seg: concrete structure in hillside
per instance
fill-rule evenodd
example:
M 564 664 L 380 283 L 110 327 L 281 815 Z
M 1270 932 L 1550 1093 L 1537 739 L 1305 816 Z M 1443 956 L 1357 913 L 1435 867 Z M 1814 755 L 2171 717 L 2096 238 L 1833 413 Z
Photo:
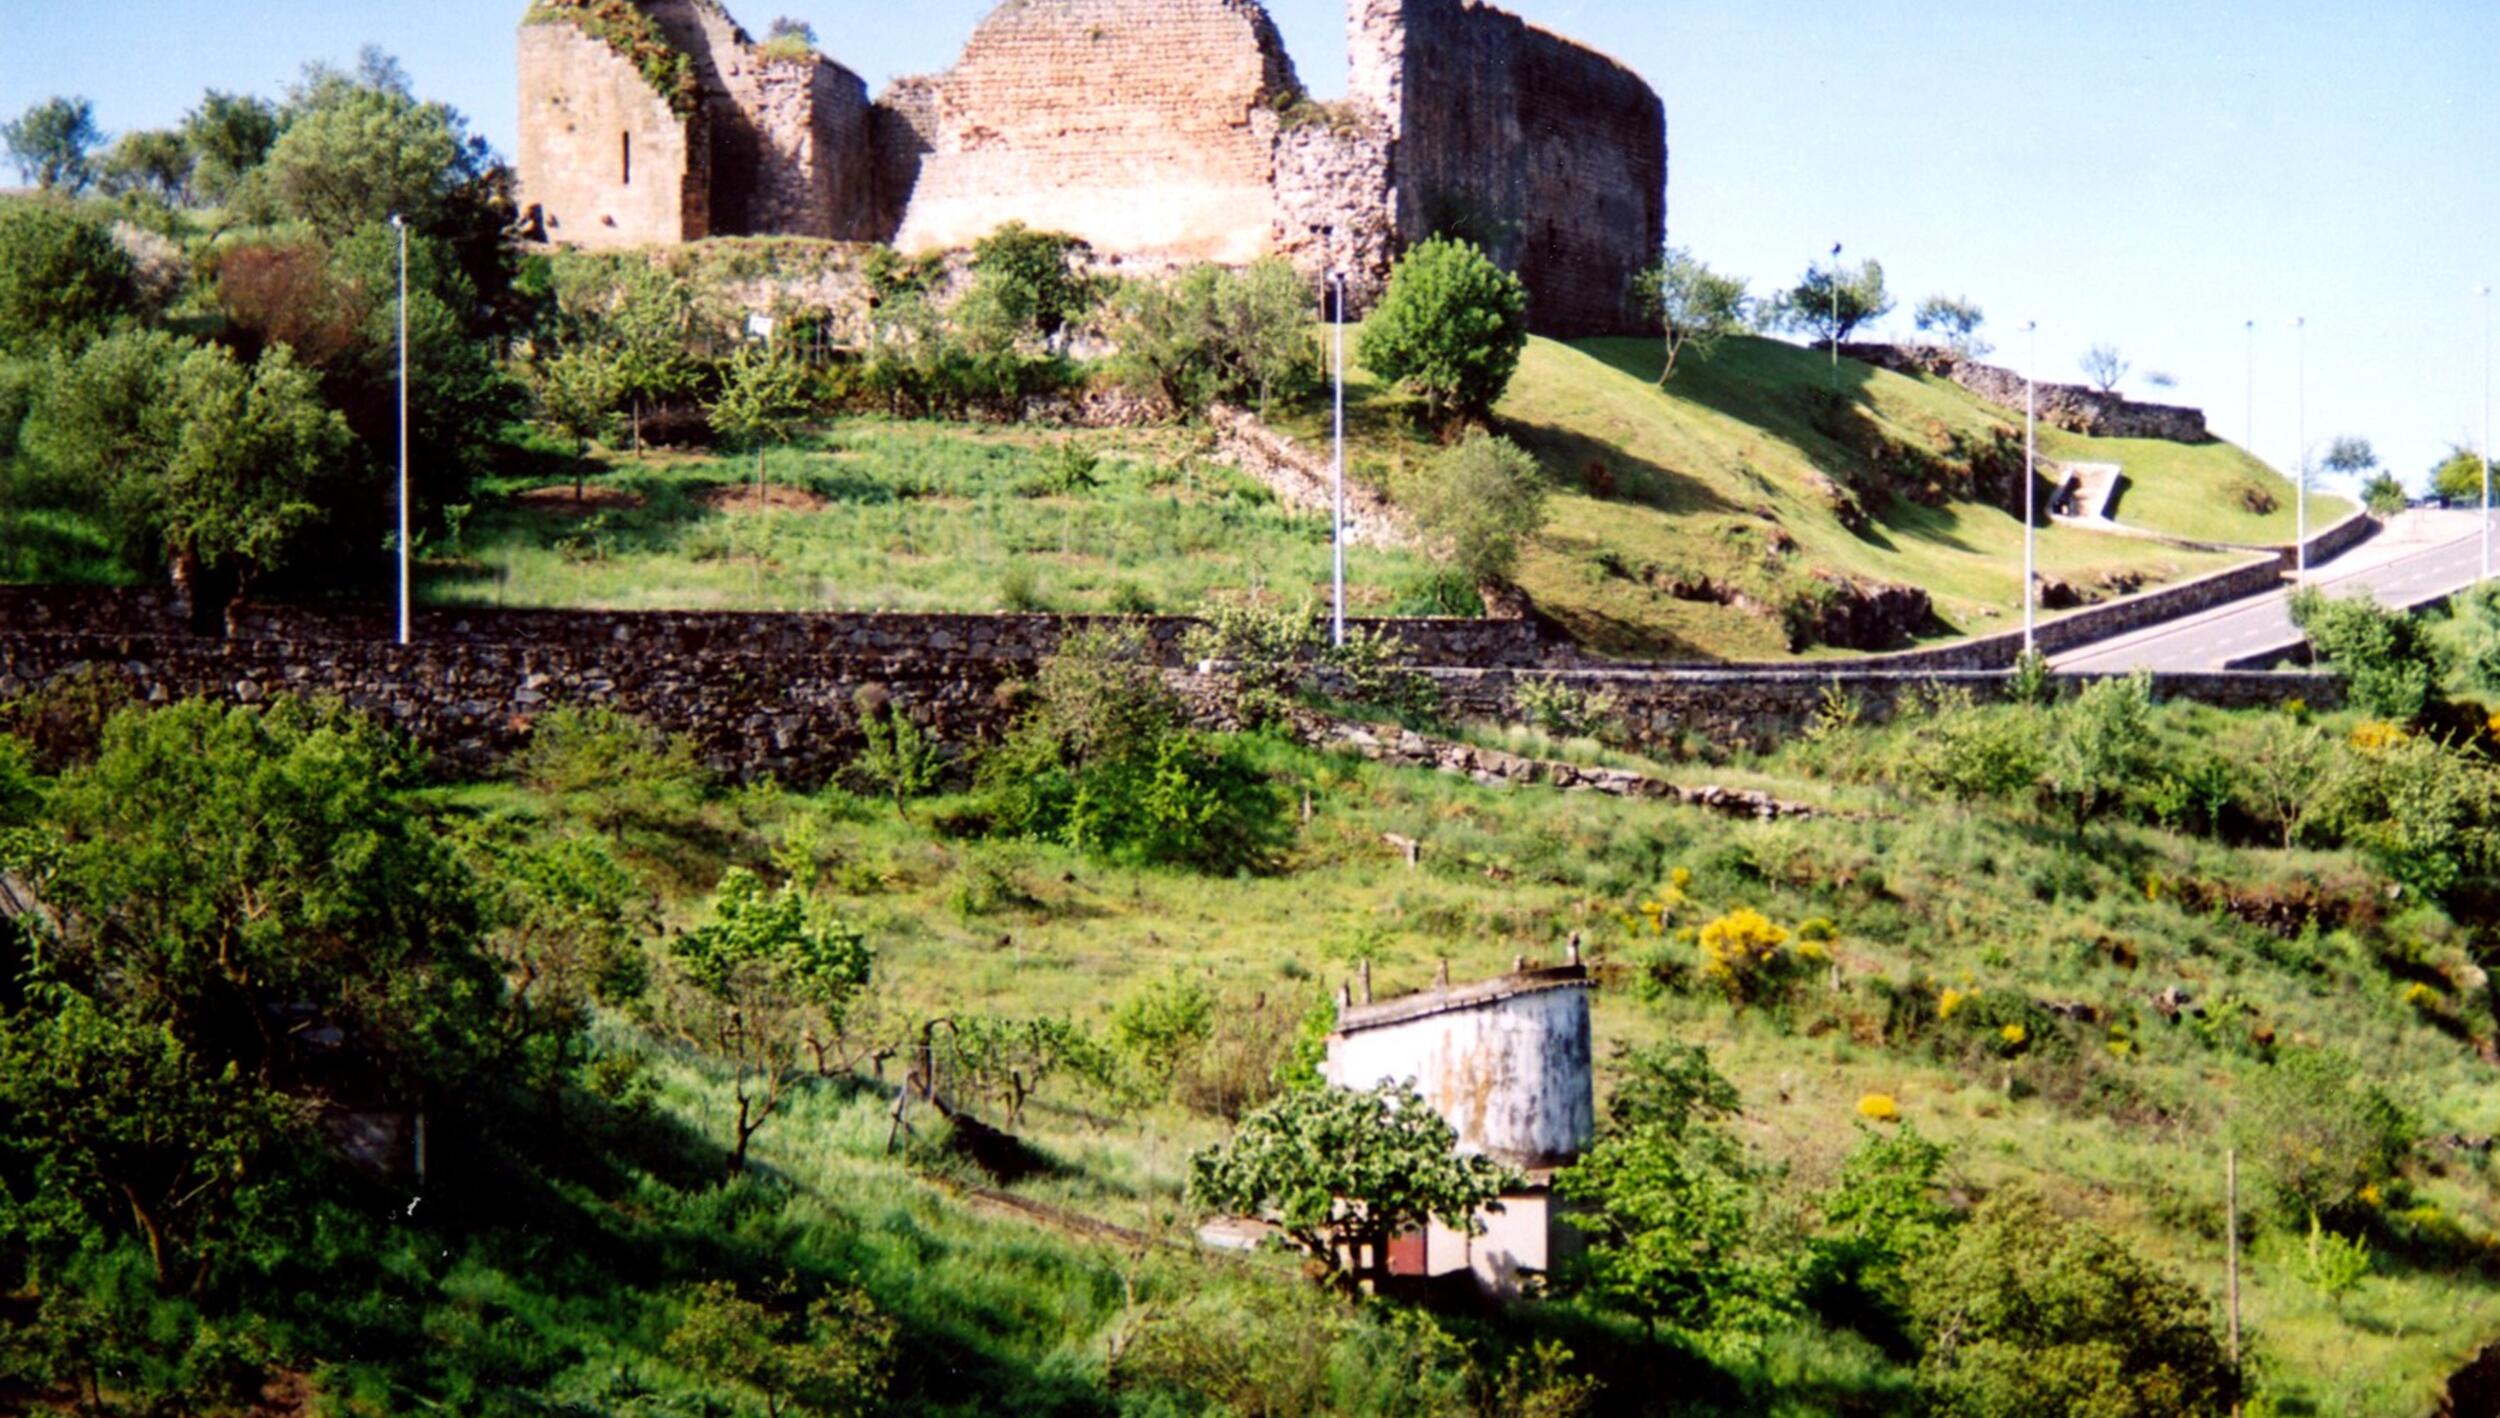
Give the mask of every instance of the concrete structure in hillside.
M 1328 1042 L 1324 1076 L 1336 1086 L 1361 1089 L 1397 1080 L 1412 1084 L 1458 1132 L 1458 1150 L 1492 1157 L 1522 1170 L 1528 1183 L 1476 1217 L 1484 1233 L 1467 1236 L 1433 1221 L 1423 1234 L 1391 1242 L 1384 1269 L 1391 1276 L 1433 1278 L 1467 1273 L 1488 1294 L 1511 1299 L 1578 1247 L 1580 1233 L 1561 1221 L 1551 1187 L 1553 1173 L 1583 1153 L 1594 1135 L 1593 1052 L 1587 971 L 1575 961 L 1562 967 L 1530 969 L 1460 987 L 1443 986 L 1381 1003 L 1347 1003 Z
M 1376 297 L 1399 250 L 1437 232 L 1471 237 L 1526 280 L 1536 330 L 1570 336 L 1625 328 L 1629 282 L 1664 243 L 1668 152 L 1663 104 L 1629 69 L 1476 0 L 1349 0 L 1350 95 L 1343 105 L 1310 102 L 1269 16 L 1255 0 L 1004 0 L 976 29 L 953 70 L 898 81 L 872 103 L 862 80 L 823 57 L 756 45 L 715 0 L 624 0 L 693 66 L 692 90 L 663 94 L 649 50 L 595 36 L 590 0 L 538 0 L 520 35 L 522 201 L 549 240 L 595 248 L 672 244 L 718 235 L 790 235 L 928 249 L 963 248 L 1011 220 L 1081 236 L 1103 257 L 1134 267 L 1286 256 L 1314 278 L 1344 269 L 1358 305 Z

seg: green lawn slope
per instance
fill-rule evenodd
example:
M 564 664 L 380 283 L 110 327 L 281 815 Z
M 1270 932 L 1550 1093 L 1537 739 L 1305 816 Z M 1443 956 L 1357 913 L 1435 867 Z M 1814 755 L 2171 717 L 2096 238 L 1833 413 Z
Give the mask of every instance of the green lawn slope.
M 2117 464 L 2126 476 L 2110 516 L 2122 524 L 2196 541 L 2245 546 L 2291 544 L 2298 531 L 2293 482 L 2236 445 L 2227 443 L 2185 444 L 2161 440 L 2090 438 L 2049 429 L 2042 434 L 2043 454 L 2062 461 Z M 2350 515 L 2356 509 L 2349 500 L 2312 490 L 2308 497 L 2310 530 L 2313 534 Z
M 1546 529 L 1524 555 L 1518 579 L 1540 607 L 1594 648 L 1620 655 L 1776 659 L 1792 653 L 1776 604 L 1820 576 L 1920 586 L 1932 595 L 1938 619 L 1921 639 L 1941 640 L 2008 629 L 2020 620 L 2022 530 L 2019 518 L 1970 497 L 1865 499 L 1873 519 L 1860 531 L 1846 524 L 1826 490 L 1835 482 L 1856 487 L 1877 474 L 1875 451 L 1888 446 L 1943 458 L 2003 434 L 2019 457 L 2020 420 L 1939 378 L 1903 375 L 1764 338 L 1731 338 L 1709 361 L 1685 361 L 1665 387 L 1656 383 L 1664 358 L 1655 340 L 1531 341 L 1497 417 L 1505 431 L 1540 455 L 1557 488 Z M 2044 528 L 2038 541 L 2042 573 L 2096 596 L 2111 587 L 2178 579 L 2230 565 L 2233 558 L 2061 528 Z M 1387 481 L 1433 451 L 1411 428 L 1401 399 L 1359 368 L 1350 376 L 1349 405 L 1358 469 Z M 2196 499 L 2222 498 L 2242 460 L 2229 448 L 2155 445 L 2168 453 L 2161 471 L 2188 470 Z M 2091 461 L 2146 462 L 2140 445 L 2070 438 L 2055 455 Z M 1716 600 L 1692 598 L 1700 582 L 1735 594 Z M 1825 407 L 1835 389 L 1848 403 L 1845 421 Z M 1303 418 L 1299 432 L 1324 437 L 1323 421 Z

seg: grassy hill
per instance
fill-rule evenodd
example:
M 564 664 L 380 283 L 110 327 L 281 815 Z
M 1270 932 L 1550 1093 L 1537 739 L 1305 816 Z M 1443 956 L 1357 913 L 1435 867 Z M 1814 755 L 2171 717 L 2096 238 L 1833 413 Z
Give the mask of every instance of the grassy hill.
M 440 548 L 423 590 L 435 602 L 654 608 L 1191 611 L 1212 596 L 1324 594 L 1329 570 L 1325 519 L 1279 506 L 1255 483 L 1207 460 L 1208 445 L 1189 429 L 1071 432 L 870 419 L 843 419 L 768 460 L 776 493 L 760 506 L 735 494 L 752 469 L 737 458 L 604 454 L 594 459 L 597 502 L 574 506 L 557 471 L 500 481 L 456 547 Z M 2011 628 L 2020 611 L 2021 522 L 1990 503 L 2019 489 L 2019 424 L 1949 382 L 1840 363 L 1780 342 L 1739 338 L 1660 389 L 1651 341 L 1532 342 L 1497 419 L 1544 462 L 1555 487 L 1546 528 L 1524 552 L 1518 579 L 1537 604 L 1594 649 L 1628 656 L 1781 659 L 1807 639 L 1792 623 L 1842 584 L 1923 588 L 1936 612 L 1917 638 L 1935 641 Z M 2288 503 L 2258 514 L 2243 493 L 2280 482 L 2236 449 L 2053 436 L 2044 455 L 2130 467 L 2122 518 L 2179 535 L 2228 542 L 2289 541 L 2294 518 Z M 2235 556 L 2053 527 L 2038 537 L 2042 572 L 2090 599 L 2232 565 Z M 1396 394 L 1356 368 L 1348 386 L 1353 474 L 1388 488 L 1436 452 Z M 1443 604 L 1428 560 L 1416 552 L 1359 549 L 1350 559 L 1353 605 L 1374 613 L 1427 612 Z M 1305 407 L 1270 417 L 1317 449 L 1329 436 L 1325 409 Z M 2318 525 L 2349 509 L 2315 498 Z
M 2010 457 L 2019 473 L 2021 421 L 1944 380 L 1885 371 L 1780 342 L 1738 337 L 1705 362 L 1686 361 L 1663 389 L 1656 382 L 1664 358 L 1652 340 L 1532 341 L 1497 419 L 1543 459 L 1558 488 L 1547 529 L 1524 558 L 1519 579 L 1538 604 L 1594 647 L 1629 655 L 1780 658 L 1791 649 L 1775 609 L 1813 586 L 1818 573 L 1928 589 L 1940 620 L 1927 639 L 1982 634 L 2012 626 L 2020 611 L 2021 523 L 1954 479 L 1974 461 Z M 2281 481 L 2228 445 L 2178 445 L 2062 436 L 2044 441 L 2043 457 L 2127 464 L 2135 485 L 2121 516 L 2156 529 L 2221 541 L 2290 541 L 2294 517 Z M 2037 544 L 2042 572 L 2092 595 L 2114 586 L 2178 579 L 2227 565 L 2234 559 L 2048 527 Z M 1348 392 L 1359 468 L 1386 481 L 1432 450 L 1411 432 L 1396 396 L 1357 369 Z M 2241 508 L 2239 488 L 2275 486 L 2283 506 L 2263 517 Z M 1856 492 L 1869 518 L 1853 527 L 1829 490 L 1836 483 Z M 2330 499 L 2312 499 L 2320 520 L 2350 509 Z M 1307 437 L 1325 436 L 1324 420 L 1304 417 L 1296 427 Z

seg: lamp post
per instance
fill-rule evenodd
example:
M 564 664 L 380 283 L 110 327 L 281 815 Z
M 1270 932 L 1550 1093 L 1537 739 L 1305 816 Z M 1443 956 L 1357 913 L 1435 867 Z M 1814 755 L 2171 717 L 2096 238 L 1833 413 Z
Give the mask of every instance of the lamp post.
M 1345 374 L 1344 333 L 1347 316 L 1344 271 L 1332 272 L 1334 310 L 1334 407 L 1333 411 L 1334 475 L 1332 618 L 1332 645 L 1341 647 L 1345 644 L 1346 557 L 1345 426 Z
M 2309 479 L 2309 460 L 2305 432 L 2305 316 L 2295 317 L 2297 374 L 2296 451 L 2297 465 L 2296 518 L 2296 581 L 2305 584 L 2308 567 L 2307 524 L 2307 498 Z
M 2036 569 L 2036 321 L 2026 322 L 2026 471 L 2024 483 L 2024 623 L 2024 654 L 2027 660 L 2036 653 L 2037 574 Z
M 398 234 L 398 288 L 397 313 L 398 359 L 398 494 L 397 643 L 404 646 L 410 642 L 410 526 L 408 436 L 408 348 L 407 287 L 408 227 L 402 215 L 394 213 L 389 221 Z
M 2492 475 L 2493 387 L 2492 287 L 2487 284 L 2477 289 L 2483 303 L 2485 347 L 2484 425 L 2480 456 L 2482 463 L 2482 549 L 2480 579 L 2487 581 L 2493 576 L 2493 479 Z
M 2245 405 L 2246 435 L 2244 447 L 2253 455 L 2256 447 L 2256 427 L 2254 395 L 2256 356 L 2255 319 L 2245 321 L 2246 339 L 2246 388 Z

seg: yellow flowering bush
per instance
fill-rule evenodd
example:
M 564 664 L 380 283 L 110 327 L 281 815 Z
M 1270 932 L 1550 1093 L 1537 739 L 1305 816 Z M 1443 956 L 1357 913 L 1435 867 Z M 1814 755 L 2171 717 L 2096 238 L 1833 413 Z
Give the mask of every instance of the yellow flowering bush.
M 2028 1030 L 2020 1022 L 2008 1022 L 1997 1032 L 2002 1052 L 2009 1056 L 2020 1053 L 2029 1042 Z
M 1702 975 L 1741 1003 L 1756 998 L 1784 972 L 1792 959 L 1786 947 L 1791 934 L 1754 909 L 1744 907 L 1702 926 L 1697 936 Z
M 1948 987 L 1942 991 L 1938 1001 L 1937 1014 L 1940 1021 L 1949 1021 L 1954 1015 L 1969 1000 L 1976 997 L 1979 992 L 1975 989 L 1967 991 L 1952 987 Z
M 2439 1002 L 2439 994 L 2427 984 L 2417 981 L 2406 986 L 2401 995 L 2401 1002 L 2417 1010 L 2427 1010 L 2435 1008 Z
M 1655 896 L 1640 903 L 1637 914 L 1646 921 L 1652 934 L 1663 934 L 1676 911 L 1691 903 L 1687 891 L 1693 876 L 1688 868 L 1678 866 L 1671 871 L 1668 882 Z
M 2488 734 L 2496 738 L 2500 738 L 2500 712 L 2495 712 L 2487 718 L 2485 727 Z
M 2383 752 L 2401 746 L 2411 737 L 2401 726 L 2390 722 L 2373 720 L 2361 723 L 2353 730 L 2350 741 L 2354 748 L 2365 753 Z
M 1898 1104 L 1891 1095 L 1879 1093 L 1868 1093 L 1859 1099 L 1856 1107 L 1859 1114 L 1872 1122 L 1898 1122 L 1901 1116 Z

